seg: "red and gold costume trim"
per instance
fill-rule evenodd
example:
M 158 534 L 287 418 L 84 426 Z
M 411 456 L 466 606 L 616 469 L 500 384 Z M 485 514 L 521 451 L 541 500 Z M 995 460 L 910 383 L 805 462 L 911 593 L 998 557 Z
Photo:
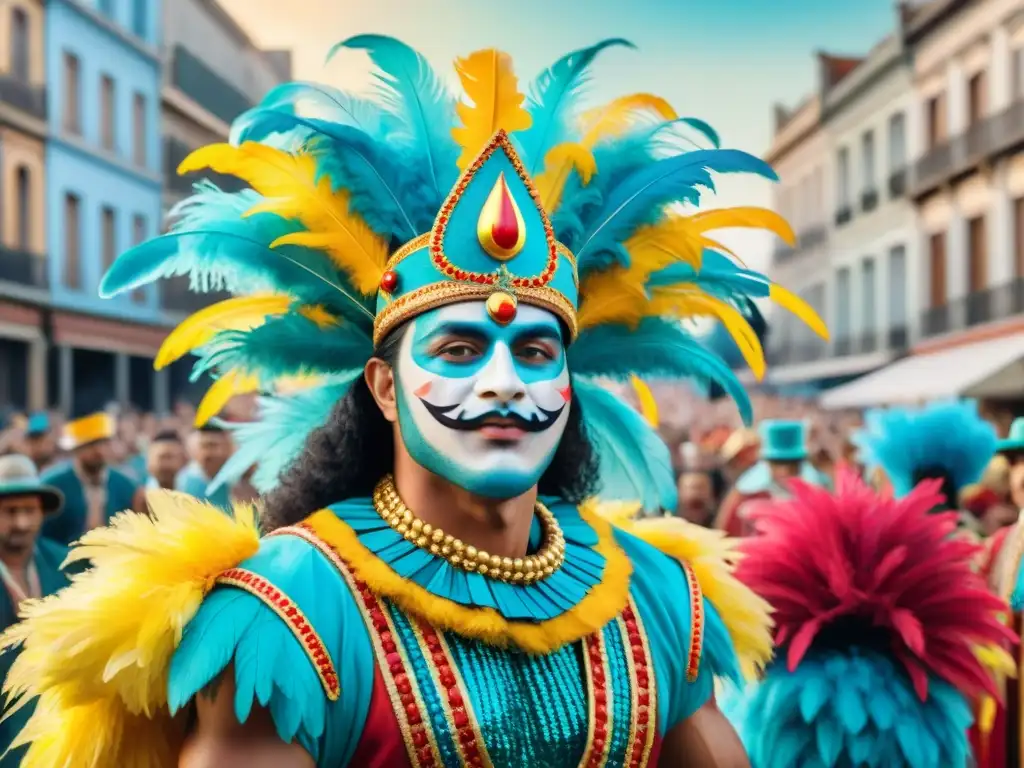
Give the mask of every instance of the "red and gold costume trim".
M 654 714 L 656 710 L 657 693 L 649 642 L 641 620 L 631 600 L 618 622 L 627 656 L 632 700 L 629 744 L 625 766 L 647 766 L 653 749 L 656 733 Z
M 703 596 L 699 582 L 691 565 L 685 561 L 680 561 L 684 570 L 688 584 L 691 621 L 691 636 L 687 654 L 686 675 L 688 682 L 694 683 L 698 678 L 702 656 L 705 618 Z
M 580 768 L 600 768 L 606 764 L 610 747 L 609 734 L 612 723 L 612 708 L 608 693 L 608 680 L 610 673 L 606 647 L 602 632 L 598 631 L 584 639 L 585 673 L 590 702 L 590 713 L 587 744 Z
M 241 568 L 234 568 L 223 572 L 216 578 L 216 582 L 243 590 L 259 599 L 279 616 L 291 630 L 310 659 L 327 696 L 330 701 L 337 701 L 340 694 L 340 684 L 335 666 L 322 640 L 304 614 L 292 600 L 266 579 L 251 571 Z
M 493 768 L 474 713 L 467 687 L 457 667 L 453 662 L 449 648 L 441 635 L 423 621 L 413 619 L 413 626 L 416 637 L 441 701 L 446 721 L 464 765 L 476 768 Z

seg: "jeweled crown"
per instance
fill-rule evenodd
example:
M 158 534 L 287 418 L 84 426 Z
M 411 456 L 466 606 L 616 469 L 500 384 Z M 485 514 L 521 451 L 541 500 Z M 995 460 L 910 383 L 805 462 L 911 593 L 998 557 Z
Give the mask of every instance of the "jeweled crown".
M 552 311 L 564 322 L 571 340 L 577 333 L 578 278 L 573 254 L 556 240 L 554 231 L 536 188 L 507 133 L 500 129 L 461 175 L 440 208 L 431 230 L 400 247 L 388 261 L 378 296 L 373 334 L 376 343 L 401 323 L 429 309 L 464 301 L 485 300 L 492 319 L 503 324 L 511 322 L 520 301 Z

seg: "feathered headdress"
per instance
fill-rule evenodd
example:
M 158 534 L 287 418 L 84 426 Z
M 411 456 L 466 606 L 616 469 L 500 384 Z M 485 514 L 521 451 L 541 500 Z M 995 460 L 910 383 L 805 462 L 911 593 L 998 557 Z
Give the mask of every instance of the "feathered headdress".
M 199 411 L 202 419 L 215 414 L 234 393 L 269 393 L 261 425 L 244 428 L 239 451 L 224 471 L 231 476 L 259 462 L 255 482 L 266 489 L 295 457 L 306 434 L 320 424 L 386 334 L 419 313 L 446 303 L 483 299 L 496 322 L 509 322 L 520 302 L 541 306 L 561 318 L 567 330 L 568 364 L 591 438 L 600 452 L 603 498 L 642 499 L 646 507 L 675 507 L 675 490 L 668 451 L 639 415 L 593 382 L 602 377 L 618 380 L 692 377 L 718 383 L 750 418 L 750 403 L 730 368 L 685 330 L 682 321 L 705 316 L 723 323 L 757 376 L 764 374 L 764 353 L 743 312 L 749 298 L 769 297 L 826 335 L 822 322 L 808 305 L 756 272 L 737 267 L 711 232 L 736 227 L 766 229 L 791 242 L 794 233 L 780 216 L 758 207 L 692 211 L 713 184 L 713 173 L 749 173 L 775 180 L 768 164 L 742 151 L 720 148 L 715 132 L 699 119 L 680 117 L 662 98 L 638 93 L 585 112 L 580 105 L 589 65 L 601 51 L 630 44 L 614 39 L 568 54 L 538 76 L 525 95 L 519 88 L 510 57 L 496 50 L 481 50 L 454 63 L 464 93 L 453 95 L 421 55 L 392 38 L 363 34 L 334 48 L 366 51 L 377 69 L 375 98 L 367 99 L 313 83 L 282 84 L 232 126 L 231 142 L 199 149 L 178 170 L 236 175 L 252 188 L 231 194 L 204 182 L 174 212 L 173 230 L 122 255 L 105 277 L 101 291 L 109 296 L 166 276 L 189 274 L 194 291 L 225 288 L 237 295 L 189 319 L 169 337 L 157 360 L 164 365 L 192 351 L 200 357 L 195 373 L 209 372 L 218 378 Z M 281 395 L 281 382 L 288 382 L 292 400 Z M 688 140 L 683 132 L 697 133 L 704 145 Z
M 788 768 L 799 765 L 838 767 L 870 765 L 891 768 L 942 768 L 964 764 L 969 750 L 966 731 L 972 720 L 970 700 L 981 694 L 998 695 L 991 672 L 979 660 L 979 647 L 1004 670 L 1014 665 L 1001 646 L 1016 639 L 998 618 L 1007 607 L 971 568 L 978 547 L 955 536 L 956 513 L 929 514 L 938 498 L 936 481 L 924 482 L 901 499 L 878 495 L 849 469 L 839 469 L 835 494 L 799 481 L 791 482 L 792 500 L 756 503 L 750 513 L 757 534 L 743 542 L 737 577 L 773 605 L 779 655 L 741 703 L 735 718 L 757 768 Z
M 997 435 L 993 426 L 979 415 L 975 401 L 937 402 L 916 410 L 897 408 L 869 411 L 865 416 L 865 427 L 854 436 L 854 442 L 861 451 L 862 461 L 870 467 L 881 468 L 892 484 L 894 492 L 898 495 L 909 493 L 924 473 L 931 477 L 938 477 L 940 473 L 947 477 L 957 493 L 980 479 L 996 450 Z M 946 500 L 951 505 L 958 503 L 956 498 Z

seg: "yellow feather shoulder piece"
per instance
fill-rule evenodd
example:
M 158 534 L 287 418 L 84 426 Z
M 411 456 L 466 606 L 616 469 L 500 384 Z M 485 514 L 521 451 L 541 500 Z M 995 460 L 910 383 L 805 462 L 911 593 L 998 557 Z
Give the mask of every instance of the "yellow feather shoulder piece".
M 239 505 L 232 516 L 183 494 L 155 490 L 148 494 L 151 516 L 122 512 L 108 526 L 88 532 L 69 557 L 69 562 L 91 561 L 92 569 L 73 577 L 70 585 L 60 593 L 26 605 L 22 620 L 0 636 L 0 648 L 23 647 L 9 673 L 3 689 L 10 697 L 21 696 L 20 703 L 39 696 L 36 709 L 14 746 L 31 742 L 22 768 L 69 766 L 76 768 L 176 768 L 181 725 L 170 717 L 167 702 L 168 668 L 185 626 L 194 616 L 218 574 L 255 554 L 259 544 L 255 509 Z
M 522 106 L 525 96 L 519 89 L 511 57 L 506 53 L 493 49 L 485 49 L 456 60 L 455 67 L 465 93 L 472 104 L 461 102 L 455 107 L 463 125 L 452 129 L 452 136 L 463 150 L 458 161 L 459 170 L 464 170 L 500 128 L 510 133 L 527 129 L 532 125 L 531 114 Z
M 739 540 L 726 538 L 723 532 L 703 528 L 674 517 L 635 519 L 640 508 L 638 503 L 602 502 L 597 505 L 599 514 L 616 526 L 673 558 L 688 563 L 694 571 L 703 593 L 721 617 L 730 635 L 745 674 L 752 678 L 760 672 L 773 656 L 771 606 L 738 580 L 733 573 L 739 555 L 735 548 Z

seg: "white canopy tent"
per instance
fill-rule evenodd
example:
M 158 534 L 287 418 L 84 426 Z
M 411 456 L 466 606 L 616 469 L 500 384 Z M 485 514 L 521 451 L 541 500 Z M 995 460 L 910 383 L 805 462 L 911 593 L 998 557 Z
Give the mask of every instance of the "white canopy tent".
M 979 398 L 1024 395 L 1024 332 L 1012 335 L 928 353 L 909 356 L 853 381 L 825 392 L 819 399 L 821 406 L 829 410 L 856 409 L 885 405 L 908 404 L 960 397 L 975 397 Z

